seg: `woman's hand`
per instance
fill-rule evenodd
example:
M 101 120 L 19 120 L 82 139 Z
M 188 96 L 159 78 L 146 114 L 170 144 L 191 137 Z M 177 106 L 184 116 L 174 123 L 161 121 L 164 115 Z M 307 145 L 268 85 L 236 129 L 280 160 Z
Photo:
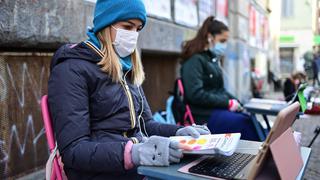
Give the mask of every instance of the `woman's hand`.
M 243 108 L 239 102 L 237 102 L 239 101 L 235 99 L 231 99 L 230 101 L 229 99 L 229 108 L 228 106 L 229 111 L 235 112 L 239 112 L 243 110 Z
M 170 163 L 179 163 L 181 158 L 183 157 L 182 151 L 181 150 L 182 146 L 180 146 L 179 142 L 170 140 L 169 138 L 157 136 L 151 136 L 147 141 L 143 143 L 133 144 L 132 148 L 131 153 L 132 160 L 135 165 L 139 165 L 160 166 L 169 166 Z
M 193 124 L 192 126 L 188 126 L 177 130 L 176 135 L 177 136 L 191 136 L 195 138 L 197 138 L 201 135 L 211 134 L 210 131 L 207 126 L 203 125 L 197 125 Z

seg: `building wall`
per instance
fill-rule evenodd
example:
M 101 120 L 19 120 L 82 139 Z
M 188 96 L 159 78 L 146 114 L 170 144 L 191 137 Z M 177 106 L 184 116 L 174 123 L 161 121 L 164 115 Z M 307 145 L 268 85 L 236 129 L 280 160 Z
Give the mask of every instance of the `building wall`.
M 49 66 L 52 54 L 63 43 L 76 43 L 86 39 L 86 27 L 92 24 L 92 15 L 95 1 L 54 0 L 32 1 L 0 1 L 0 56 L 1 62 L 0 67 L 1 71 L 0 76 L 0 125 L 1 129 L 0 134 L 0 179 L 19 177 L 43 167 L 48 157 L 48 153 L 39 104 L 41 96 L 47 93 L 47 80 L 49 73 Z M 182 41 L 189 39 L 196 33 L 195 28 L 188 27 L 150 17 L 146 28 L 140 37 L 139 46 L 146 72 L 147 80 L 143 86 L 153 111 L 165 108 L 165 101 L 172 89 L 174 80 L 177 76 L 178 55 Z M 39 56 L 37 52 L 51 52 L 48 54 Z
M 315 35 L 319 35 L 320 33 L 320 0 L 314 0 L 313 9 L 314 9 L 313 12 L 312 16 L 313 18 L 313 30 Z M 318 41 L 317 44 L 320 44 Z
M 268 30 L 270 30 L 270 39 L 271 43 L 269 47 L 269 49 L 273 50 L 274 51 L 270 51 L 270 67 L 273 71 L 276 74 L 280 74 L 280 68 L 279 49 L 279 40 L 280 36 L 281 16 L 281 1 L 277 1 L 271 0 L 269 2 L 269 6 L 271 10 L 271 12 L 269 16 L 269 27 L 272 27 Z
M 25 1 L 21 0 L 0 1 L 0 108 L 0 179 L 13 179 L 43 168 L 48 157 L 48 151 L 41 115 L 40 104 L 40 100 L 43 95 L 47 93 L 47 84 L 49 73 L 49 66 L 53 53 L 61 44 L 80 42 L 86 38 L 85 30 L 87 26 L 91 24 L 92 20 L 93 3 L 88 1 L 60 0 Z
M 158 55 L 160 54 L 158 53 L 142 52 L 142 62 L 143 62 L 146 75 L 146 79 L 143 84 L 143 88 L 147 98 L 149 104 L 152 111 L 155 112 L 161 110 L 165 110 L 166 106 L 166 99 L 170 96 L 170 92 L 173 92 L 174 84 L 175 80 L 177 77 L 177 71 L 176 67 L 178 66 L 178 58 L 177 54 L 170 53 Z
M 248 54 L 248 47 L 247 43 L 249 34 L 248 22 L 248 13 L 249 1 L 245 0 L 239 1 L 234 1 L 234 3 L 230 3 L 229 10 L 229 22 L 231 31 L 231 39 L 229 42 L 229 48 L 228 53 L 224 67 L 225 71 L 225 80 L 226 86 L 229 91 L 234 94 L 242 100 L 247 99 L 251 96 L 250 89 L 250 66 Z
M 44 53 L 0 53 L 0 130 L 0 179 L 5 179 L 9 177 L 13 178 L 41 168 L 43 167 L 48 157 L 48 151 L 44 134 L 44 130 L 41 117 L 40 102 L 41 96 L 47 93 L 47 85 L 50 61 L 52 54 Z
M 62 44 L 68 42 L 76 43 L 86 39 L 86 33 L 87 26 L 90 26 L 92 21 L 92 12 L 95 4 L 86 0 L 36 0 L 32 1 L 22 0 L 5 0 L 0 2 L 0 40 L 1 38 L 0 46 L 1 50 L 7 50 L 11 51 L 19 48 L 21 49 L 36 50 L 40 49 L 53 51 Z
M 294 0 L 290 1 L 293 5 L 293 15 L 289 17 L 281 17 L 281 37 L 289 37 L 292 39 L 289 41 L 285 41 L 280 39 L 280 48 L 284 49 L 287 48 L 294 48 L 292 63 L 293 61 L 293 71 L 304 71 L 304 66 L 303 68 L 304 61 L 303 57 L 304 53 L 312 51 L 312 48 L 314 44 L 314 22 L 316 6 L 315 1 L 306 1 Z M 290 73 L 283 73 L 281 76 L 286 77 L 290 75 Z
M 196 29 L 180 26 L 171 22 L 163 21 L 152 17 L 148 17 L 148 22 L 146 26 L 140 34 L 139 41 L 138 45 L 141 52 L 141 56 L 145 71 L 146 75 L 146 80 L 143 86 L 147 98 L 151 108 L 153 112 L 161 110 L 165 110 L 166 104 L 166 99 L 170 96 L 169 91 L 172 91 L 175 79 L 179 76 L 179 69 L 177 69 L 179 62 L 179 54 L 181 51 L 181 45 L 183 41 L 193 38 L 196 32 Z
M 229 25 L 231 29 L 231 38 L 229 42 L 229 47 L 227 56 L 226 61 L 224 66 L 225 72 L 225 76 L 226 88 L 244 102 L 248 100 L 252 97 L 251 88 L 251 66 L 250 60 L 258 61 L 255 64 L 260 64 L 265 63 L 260 68 L 261 72 L 267 72 L 267 60 L 272 54 L 276 54 L 276 48 L 272 47 L 264 47 L 264 45 L 259 44 L 257 38 L 261 38 L 261 34 L 256 37 L 253 37 L 250 27 L 251 26 L 250 22 L 251 16 L 249 12 L 249 6 L 255 9 L 259 14 L 261 16 L 269 19 L 269 14 L 267 11 L 268 6 L 268 1 L 240 0 L 238 1 L 229 1 Z M 261 33 L 261 25 L 256 25 L 256 29 L 257 33 Z M 271 39 L 267 38 L 269 39 L 265 39 L 266 43 L 271 45 Z M 252 38 L 256 38 L 256 43 L 252 43 L 250 42 Z M 259 60 L 260 54 L 263 54 L 265 58 Z M 266 80 L 266 73 L 262 75 Z
M 293 4 L 293 15 L 292 17 L 282 18 L 281 23 L 281 30 L 287 30 L 294 29 L 298 30 L 303 29 L 311 29 L 312 27 L 312 10 L 313 2 L 312 1 L 300 0 L 291 0 L 291 1 Z

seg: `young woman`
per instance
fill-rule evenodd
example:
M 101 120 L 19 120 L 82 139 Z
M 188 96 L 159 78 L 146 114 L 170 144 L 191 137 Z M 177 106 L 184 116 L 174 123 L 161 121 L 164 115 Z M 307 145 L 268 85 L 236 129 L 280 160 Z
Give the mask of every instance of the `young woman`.
M 285 99 L 287 102 L 291 101 L 299 87 L 300 84 L 306 82 L 306 75 L 302 72 L 294 72 L 290 77 L 286 78 L 285 82 L 284 83 L 284 87 L 283 91 Z
M 144 79 L 144 74 L 142 65 L 136 49 L 137 39 L 140 31 L 146 23 L 146 13 L 145 8 L 141 0 L 97 0 L 93 21 L 94 27 L 88 30 L 89 39 L 78 44 L 62 46 L 54 55 L 51 66 L 51 73 L 49 81 L 49 106 L 53 122 L 58 148 L 61 154 L 65 172 L 69 179 L 133 179 L 142 178 L 137 175 L 135 166 L 146 165 L 167 166 L 171 163 L 179 162 L 182 155 L 178 142 L 173 142 L 167 137 L 178 135 L 190 135 L 196 137 L 202 134 L 209 134 L 205 127 L 199 126 L 180 127 L 173 125 L 159 124 L 152 119 L 152 115 L 141 86 Z
M 194 39 L 188 41 L 183 45 L 182 56 L 183 60 L 182 64 L 181 73 L 182 80 L 185 90 L 186 101 L 189 103 L 196 123 L 203 124 L 208 123 L 208 128 L 215 133 L 220 133 L 241 132 L 242 136 L 242 139 L 253 140 L 259 140 L 254 127 L 249 116 L 240 112 L 242 108 L 240 102 L 224 88 L 222 72 L 220 65 L 220 61 L 226 50 L 226 45 L 229 35 L 229 30 L 227 26 L 221 22 L 215 19 L 211 16 L 206 19 Z

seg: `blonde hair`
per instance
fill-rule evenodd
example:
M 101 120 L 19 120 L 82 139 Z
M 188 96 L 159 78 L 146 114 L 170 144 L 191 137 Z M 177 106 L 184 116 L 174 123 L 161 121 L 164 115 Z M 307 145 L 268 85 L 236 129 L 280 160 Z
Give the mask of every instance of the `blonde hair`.
M 106 73 L 111 77 L 113 82 L 119 82 L 123 79 L 122 76 L 123 75 L 122 68 L 119 58 L 114 49 L 112 45 L 110 27 L 106 27 L 98 33 L 98 38 L 102 47 L 101 50 L 103 54 L 102 60 L 97 64 L 101 66 L 101 70 Z M 131 78 L 131 82 L 136 85 L 140 85 L 144 82 L 145 76 L 141 60 L 138 52 L 136 48 L 135 50 L 131 55 L 132 67 Z

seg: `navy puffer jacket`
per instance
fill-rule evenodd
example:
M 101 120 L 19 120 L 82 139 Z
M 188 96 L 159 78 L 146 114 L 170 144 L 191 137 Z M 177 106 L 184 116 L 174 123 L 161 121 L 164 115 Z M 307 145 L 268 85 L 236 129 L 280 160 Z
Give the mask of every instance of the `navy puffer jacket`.
M 135 169 L 127 171 L 124 168 L 124 148 L 126 143 L 131 140 L 135 143 L 142 140 L 138 121 L 138 117 L 142 109 L 141 104 L 144 104 L 142 115 L 148 135 L 173 136 L 179 127 L 174 125 L 168 125 L 160 124 L 154 121 L 148 104 L 144 95 L 142 88 L 131 84 L 129 80 L 124 83 L 114 83 L 108 75 L 100 70 L 98 63 L 101 59 L 98 50 L 87 43 L 83 42 L 75 45 L 66 45 L 61 47 L 55 54 L 52 61 L 48 88 L 49 106 L 51 113 L 56 139 L 58 144 L 58 148 L 62 156 L 65 171 L 69 179 L 132 179 L 139 178 Z M 134 106 L 134 111 L 130 111 L 130 107 Z

